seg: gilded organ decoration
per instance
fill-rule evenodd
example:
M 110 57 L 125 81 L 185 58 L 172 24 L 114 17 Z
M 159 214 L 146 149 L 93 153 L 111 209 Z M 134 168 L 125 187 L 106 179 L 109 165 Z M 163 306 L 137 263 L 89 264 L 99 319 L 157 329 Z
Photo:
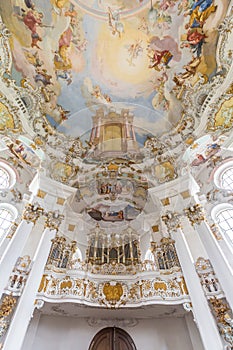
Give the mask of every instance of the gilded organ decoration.
M 178 258 L 175 247 L 175 242 L 173 239 L 164 237 L 159 241 L 161 242 L 151 242 L 150 252 L 152 253 L 153 261 L 144 260 L 143 266 L 147 271 L 153 270 L 153 265 L 155 265 L 155 270 L 159 269 L 161 273 L 167 273 L 167 270 L 179 270 L 180 266 Z M 148 265 L 148 261 L 151 265 L 152 262 L 152 266 Z
M 120 234 L 113 233 L 109 235 L 106 231 L 102 229 L 97 224 L 96 228 L 90 231 L 89 236 L 87 254 L 86 262 L 95 265 L 122 265 L 120 264 L 127 266 L 140 265 L 141 261 L 140 256 L 139 241 L 139 237 L 136 231 L 129 227 L 121 232 Z
M 68 243 L 65 237 L 57 236 L 52 240 L 52 244 L 47 262 L 47 269 L 50 265 L 52 267 L 65 269 L 71 266 L 72 259 L 74 252 L 75 254 L 76 247 L 76 243 L 77 242 L 73 241 L 70 243 Z

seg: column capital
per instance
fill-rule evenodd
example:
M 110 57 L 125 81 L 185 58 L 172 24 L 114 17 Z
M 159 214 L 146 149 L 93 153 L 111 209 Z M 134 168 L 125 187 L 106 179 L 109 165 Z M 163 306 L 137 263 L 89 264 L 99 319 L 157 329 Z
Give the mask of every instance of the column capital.
M 45 227 L 50 229 L 51 230 L 57 230 L 57 232 L 61 223 L 64 218 L 64 215 L 59 214 L 59 212 L 57 211 L 50 211 L 46 214 Z
M 168 229 L 168 230 L 172 232 L 177 230 L 177 229 L 181 228 L 180 214 L 176 213 L 174 213 L 169 211 L 162 215 L 162 219 L 166 225 Z
M 44 209 L 41 207 L 36 203 L 33 204 L 29 203 L 25 208 L 25 209 L 22 216 L 24 220 L 26 220 L 28 222 L 33 222 L 35 224 L 36 222 L 39 218 L 44 213 Z
M 196 204 L 184 209 L 184 211 L 190 222 L 193 227 L 196 224 L 200 225 L 202 221 L 206 220 L 205 213 L 203 208 L 201 204 Z

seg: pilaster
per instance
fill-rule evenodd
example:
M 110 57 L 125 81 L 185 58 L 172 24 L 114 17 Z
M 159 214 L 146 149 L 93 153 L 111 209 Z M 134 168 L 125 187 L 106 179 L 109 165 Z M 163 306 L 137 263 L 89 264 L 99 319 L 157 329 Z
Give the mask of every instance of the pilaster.
M 45 223 L 45 227 L 40 240 L 38 247 L 34 256 L 32 260 L 32 267 L 27 280 L 26 284 L 20 297 L 13 317 L 8 330 L 3 346 L 3 350 L 20 350 L 27 330 L 27 328 L 34 310 L 35 305 L 35 301 L 37 293 L 44 270 L 45 265 L 48 257 L 52 242 L 55 236 L 63 218 L 63 216 L 61 216 L 56 212 L 48 212 Z
M 196 204 L 184 210 L 189 219 L 192 225 L 195 226 L 195 229 L 199 236 L 207 252 L 216 274 L 222 287 L 227 299 L 230 306 L 233 310 L 233 272 L 227 260 L 219 246 L 218 242 L 211 229 L 206 219 L 204 210 L 200 204 Z
M 23 219 L 17 228 L 13 236 L 0 260 L 1 275 L 0 276 L 0 296 L 2 296 L 3 291 L 6 286 L 11 273 L 14 266 L 23 249 L 34 226 L 37 220 L 43 212 L 42 208 L 41 208 L 36 205 L 29 204 L 25 209 L 23 213 Z
M 193 263 L 193 259 L 181 227 L 181 225 L 178 214 L 169 213 L 169 214 L 163 216 L 162 218 L 165 223 L 172 238 L 174 239 L 178 257 L 180 262 L 187 286 L 191 300 L 194 317 L 198 327 L 204 346 L 206 350 L 222 350 L 223 346 L 217 327 L 212 314 L 209 307 L 198 276 L 196 272 L 195 267 Z

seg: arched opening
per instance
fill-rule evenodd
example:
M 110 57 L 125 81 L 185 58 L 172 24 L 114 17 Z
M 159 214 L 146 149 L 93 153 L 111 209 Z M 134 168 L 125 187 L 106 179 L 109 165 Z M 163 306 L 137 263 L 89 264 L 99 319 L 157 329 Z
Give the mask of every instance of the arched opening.
M 233 245 L 233 207 L 231 204 L 227 203 L 223 203 L 216 205 L 212 210 L 211 215 L 213 219 L 218 226 L 222 234 L 222 236 L 232 249 Z
M 94 337 L 90 345 L 89 350 L 136 350 L 136 347 L 132 339 L 128 333 L 122 329 L 115 327 L 107 327 L 98 332 Z
M 220 165 L 215 171 L 214 175 L 214 179 L 215 185 L 219 188 L 224 190 L 231 191 L 233 190 L 233 159 L 229 160 Z

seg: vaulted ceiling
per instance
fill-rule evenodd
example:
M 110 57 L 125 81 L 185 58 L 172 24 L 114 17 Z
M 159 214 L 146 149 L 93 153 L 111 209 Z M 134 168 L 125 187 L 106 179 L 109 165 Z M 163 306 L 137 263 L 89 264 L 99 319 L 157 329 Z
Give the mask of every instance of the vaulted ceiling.
M 8 0 L 0 3 L 0 12 L 3 22 L 10 34 L 9 42 L 13 63 L 11 72 L 6 72 L 5 79 L 13 79 L 18 87 L 22 102 L 28 113 L 21 116 L 22 132 L 12 131 L 9 121 L 8 130 L 15 145 L 23 144 L 25 154 L 20 161 L 33 168 L 43 167 L 49 177 L 77 188 L 76 202 L 71 203 L 73 210 L 83 214 L 87 220 L 100 221 L 103 227 L 111 226 L 113 222 L 133 222 L 142 211 L 147 215 L 151 210 L 146 189 L 177 178 L 184 168 L 196 169 L 218 152 L 225 137 L 231 128 L 233 101 L 231 83 L 232 38 L 229 0 L 160 0 L 156 1 L 140 0 L 75 0 L 71 1 L 65 0 Z M 11 114 L 10 109 L 2 103 L 2 113 Z M 1 129 L 5 133 L 4 126 L 0 125 Z

